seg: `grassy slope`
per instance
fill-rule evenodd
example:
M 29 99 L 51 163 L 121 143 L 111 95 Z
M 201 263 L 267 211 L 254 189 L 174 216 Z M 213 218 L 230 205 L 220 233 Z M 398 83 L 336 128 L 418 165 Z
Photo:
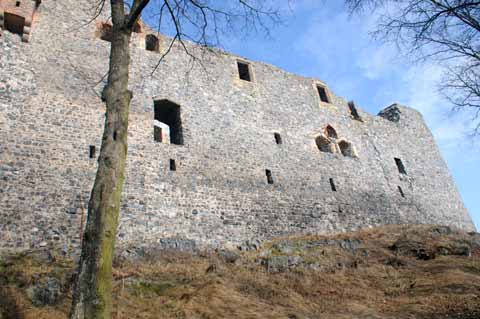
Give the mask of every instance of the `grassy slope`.
M 391 226 L 327 237 L 294 238 L 290 240 L 294 247 L 287 255 L 303 257 L 304 264 L 281 273 L 268 273 L 259 260 L 284 255 L 274 242 L 267 244 L 261 251 L 245 253 L 234 263 L 228 263 L 215 253 L 203 253 L 198 256 L 170 253 L 135 262 L 117 261 L 114 272 L 115 282 L 115 310 L 113 318 L 277 318 L 293 319 L 334 318 L 480 318 L 480 252 L 471 235 L 459 233 L 441 234 L 432 226 Z M 37 252 L 6 258 L 0 264 L 0 318 L 52 318 L 66 318 L 70 302 L 69 293 L 73 263 L 58 257 L 46 257 L 45 253 Z M 30 285 L 43 281 L 47 277 L 55 277 L 65 286 L 63 297 L 57 305 L 38 307 L 33 306 L 26 292 Z M 362 241 L 360 250 L 343 249 L 335 245 L 304 248 L 302 244 L 320 238 L 358 239 Z M 438 251 L 457 251 L 459 246 L 469 246 L 473 248 L 471 256 L 439 255 Z M 430 257 L 436 251 L 435 259 L 421 260 L 411 255 L 411 247 L 424 249 Z M 395 252 L 390 248 L 395 242 L 401 249 Z

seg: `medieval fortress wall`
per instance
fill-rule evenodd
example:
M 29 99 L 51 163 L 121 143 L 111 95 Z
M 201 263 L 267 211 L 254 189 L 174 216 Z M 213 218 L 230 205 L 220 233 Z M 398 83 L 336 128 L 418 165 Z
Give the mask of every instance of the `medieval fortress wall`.
M 311 234 L 346 230 L 391 223 L 430 223 L 451 225 L 471 231 L 474 227 L 430 132 L 419 113 L 408 107 L 393 105 L 378 116 L 369 115 L 358 108 L 352 112 L 346 100 L 337 96 L 320 80 L 297 76 L 270 65 L 251 61 L 224 52 L 196 52 L 203 55 L 203 66 L 192 66 L 189 57 L 176 46 L 155 73 L 151 73 L 169 40 L 160 36 L 157 44 L 146 26 L 140 24 L 132 42 L 131 90 L 135 93 L 131 106 L 127 176 L 124 191 L 119 234 L 120 244 L 153 244 L 164 238 L 192 239 L 201 244 L 226 245 L 290 234 Z M 102 78 L 107 71 L 109 47 L 108 34 L 107 16 L 99 17 L 95 23 L 85 25 L 92 16 L 88 0 L 0 1 L 0 25 L 3 29 L 0 41 L 0 244 L 2 249 L 35 247 L 60 243 L 68 248 L 78 246 L 83 207 L 86 207 L 96 171 L 96 157 L 99 153 L 105 108 L 101 100 Z M 30 17 L 31 25 L 22 30 L 22 14 Z M 13 11 L 28 5 L 23 13 Z M 28 30 L 28 37 L 16 34 Z

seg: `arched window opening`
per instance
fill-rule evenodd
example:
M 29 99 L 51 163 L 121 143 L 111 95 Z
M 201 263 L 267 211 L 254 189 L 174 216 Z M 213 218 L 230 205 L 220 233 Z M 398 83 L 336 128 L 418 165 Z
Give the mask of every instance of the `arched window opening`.
M 154 35 L 152 34 L 148 34 L 145 39 L 146 50 L 151 51 L 158 52 L 159 50 L 159 42 L 158 38 Z
M 22 36 L 24 32 L 25 22 L 25 18 L 17 15 L 6 12 L 4 14 L 4 28 L 8 31 L 12 33 L 17 34 Z
M 344 140 L 343 140 L 339 142 L 338 145 L 343 156 L 350 157 L 355 157 L 356 155 L 352 144 L 351 143 Z
M 113 30 L 111 25 L 107 23 L 102 23 L 100 27 L 99 33 L 100 39 L 101 39 L 108 42 L 112 42 L 113 38 Z
M 325 129 L 325 133 L 327 137 L 333 139 L 337 139 L 338 137 L 336 130 L 331 126 L 329 124 Z
M 280 134 L 278 133 L 274 133 L 274 137 L 277 145 L 278 143 L 278 145 L 282 144 L 282 139 Z
M 170 101 L 166 100 L 154 101 L 154 120 L 160 122 L 154 124 L 154 140 L 158 141 L 158 136 L 160 136 L 160 141 L 178 145 L 183 145 L 183 136 L 181 119 L 180 112 L 180 106 Z M 155 131 L 155 127 L 161 128 L 160 132 L 157 128 Z
M 334 147 L 334 145 L 329 139 L 322 135 L 319 135 L 315 140 L 317 147 L 321 152 L 326 152 L 333 153 Z

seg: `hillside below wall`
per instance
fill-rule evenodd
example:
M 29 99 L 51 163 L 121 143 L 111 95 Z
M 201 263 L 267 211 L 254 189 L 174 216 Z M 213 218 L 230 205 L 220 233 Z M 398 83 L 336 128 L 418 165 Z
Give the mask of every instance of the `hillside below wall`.
M 430 132 L 418 111 L 402 106 L 393 107 L 400 113 L 396 122 L 358 110 L 361 121 L 353 119 L 345 100 L 329 92 L 330 103 L 321 103 L 315 84 L 322 81 L 293 75 L 270 65 L 248 61 L 254 76 L 253 83 L 238 79 L 237 57 L 222 52 L 208 53 L 203 57 L 203 66 L 196 65 L 192 68 L 189 58 L 177 46 L 152 76 L 151 71 L 158 62 L 160 53 L 145 51 L 145 33 L 134 34 L 132 46 L 131 88 L 134 93 L 131 107 L 127 175 L 123 198 L 121 223 L 119 231 L 120 245 L 156 243 L 163 238 L 193 239 L 202 245 L 237 245 L 251 239 L 263 239 L 290 234 L 316 234 L 384 224 L 419 223 L 445 224 L 471 231 L 474 227 Z M 103 87 L 101 80 L 107 70 L 109 43 L 98 38 L 97 22 L 78 29 L 74 27 L 88 21 L 90 14 L 81 10 L 86 1 L 45 1 L 38 9 L 28 44 L 22 42 L 19 36 L 4 31 L 0 43 L 0 200 L 0 240 L 2 248 L 35 247 L 58 243 L 70 248 L 78 246 L 82 211 L 86 208 L 96 169 L 96 160 L 89 158 L 90 146 L 95 146 L 98 155 L 105 111 L 100 95 Z M 184 145 L 165 144 L 153 141 L 154 101 L 166 99 L 180 105 Z M 352 157 L 336 153 L 320 152 L 315 141 L 328 125 L 336 130 L 338 141 L 347 140 L 355 150 Z M 400 158 L 407 174 L 399 173 L 394 158 Z M 267 184 L 266 169 L 271 172 L 273 184 Z M 281 134 L 282 144 L 275 143 L 274 133 Z M 168 40 L 160 36 L 160 47 L 165 48 Z M 170 160 L 175 160 L 176 170 L 170 171 Z

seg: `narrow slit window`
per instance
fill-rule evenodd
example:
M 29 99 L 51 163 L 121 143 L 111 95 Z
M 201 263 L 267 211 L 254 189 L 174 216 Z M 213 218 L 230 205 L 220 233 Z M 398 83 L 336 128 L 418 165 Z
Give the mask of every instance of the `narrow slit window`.
M 407 175 L 407 173 L 404 165 L 401 159 L 399 158 L 394 158 L 396 164 L 399 172 L 401 174 Z
M 282 139 L 280 134 L 278 133 L 274 133 L 274 137 L 277 145 L 278 143 L 278 145 L 282 144 Z
M 162 100 L 154 102 L 154 120 L 164 124 L 166 128 L 162 132 L 164 135 L 166 140 L 165 142 L 178 145 L 183 145 L 183 133 L 181 117 L 180 110 L 180 106 L 170 101 L 166 100 Z M 162 138 L 161 138 L 163 143 L 163 136 Z M 155 136 L 155 130 L 154 133 Z
M 238 70 L 240 79 L 243 80 L 251 82 L 252 80 L 252 78 L 249 64 L 237 61 Z
M 402 188 L 400 186 L 396 186 L 398 187 L 398 190 L 400 194 L 404 199 L 405 197 L 405 195 Z
M 332 191 L 335 192 L 337 191 L 336 186 L 332 177 L 331 179 L 330 177 L 329 181 L 331 188 Z
M 176 163 L 174 159 L 170 159 L 169 163 L 170 171 L 176 171 Z
M 89 158 L 91 159 L 95 158 L 96 151 L 96 147 L 94 145 L 90 145 L 89 148 Z
M 353 101 L 349 101 L 351 102 L 348 102 L 348 106 L 350 111 L 350 113 L 355 120 L 362 121 L 360 116 L 358 112 L 354 102 Z
M 317 90 L 321 101 L 327 103 L 329 103 L 330 102 L 328 98 L 327 91 L 326 87 L 318 85 L 317 86 Z
M 269 184 L 273 184 L 274 183 L 271 171 L 270 170 L 266 170 L 267 183 Z

